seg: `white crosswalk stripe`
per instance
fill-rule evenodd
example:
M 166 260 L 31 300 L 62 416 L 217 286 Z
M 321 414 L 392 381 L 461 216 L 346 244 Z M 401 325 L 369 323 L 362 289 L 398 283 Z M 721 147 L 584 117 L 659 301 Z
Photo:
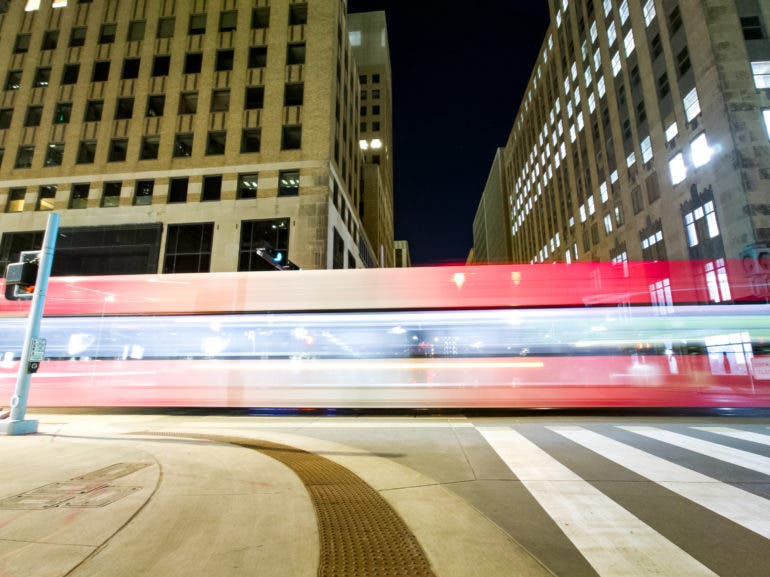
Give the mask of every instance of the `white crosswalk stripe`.
M 745 451 L 661 429 L 647 426 L 620 426 L 621 429 L 698 453 L 719 460 L 765 474 L 770 476 L 770 458 Z
M 691 428 L 703 431 L 748 441 L 765 445 L 770 445 L 770 435 L 765 435 L 748 431 L 726 427 L 691 427 Z
M 642 476 L 661 485 L 674 492 L 767 538 L 770 538 L 770 501 L 746 491 L 691 470 L 589 430 L 579 427 L 548 427 L 553 431 Z
M 518 432 L 509 428 L 494 428 L 478 427 L 479 431 L 507 465 L 601 577 L 639 577 L 685 575 L 689 577 L 714 576 L 713 572 L 562 464 Z

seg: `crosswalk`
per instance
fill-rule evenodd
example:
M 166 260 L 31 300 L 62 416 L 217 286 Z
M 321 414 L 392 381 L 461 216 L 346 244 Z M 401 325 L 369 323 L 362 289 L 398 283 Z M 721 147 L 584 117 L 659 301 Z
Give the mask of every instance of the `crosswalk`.
M 589 425 L 544 425 L 539 428 L 510 426 L 476 426 L 479 432 L 538 505 L 591 567 L 600 577 L 684 576 L 770 576 L 770 429 L 746 430 L 732 427 L 682 426 L 677 428 L 631 425 L 593 427 Z M 659 496 L 669 507 L 662 512 L 644 504 L 644 495 Z M 729 555 L 731 546 L 744 555 Z M 570 458 L 578 451 L 583 458 Z M 585 462 L 595 463 L 592 470 Z

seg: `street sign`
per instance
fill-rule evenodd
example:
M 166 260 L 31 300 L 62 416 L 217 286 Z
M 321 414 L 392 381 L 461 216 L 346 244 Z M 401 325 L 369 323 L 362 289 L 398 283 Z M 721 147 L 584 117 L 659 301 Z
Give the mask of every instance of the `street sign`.
M 45 353 L 46 344 L 47 342 L 45 338 L 33 338 L 31 344 L 31 349 L 29 361 L 32 362 L 39 362 L 43 361 Z

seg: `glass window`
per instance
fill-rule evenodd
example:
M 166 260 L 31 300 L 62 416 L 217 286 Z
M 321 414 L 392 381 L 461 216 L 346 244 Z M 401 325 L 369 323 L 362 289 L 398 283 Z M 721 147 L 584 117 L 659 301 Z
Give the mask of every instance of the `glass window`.
M 267 47 L 263 46 L 258 46 L 249 48 L 248 68 L 261 68 L 266 66 L 267 52 Z
M 253 86 L 246 88 L 245 105 L 245 109 L 259 109 L 263 108 L 264 100 L 264 86 Z
M 33 87 L 46 87 L 49 85 L 51 73 L 51 67 L 37 67 L 33 83 Z
M 203 177 L 203 184 L 201 197 L 201 201 L 215 201 L 220 200 L 221 196 L 222 175 L 211 175 Z
M 28 52 L 30 44 L 31 38 L 31 34 L 21 34 L 17 35 L 14 47 L 14 53 L 24 53 Z
M 188 35 L 198 35 L 205 34 L 206 30 L 206 14 L 205 13 L 201 14 L 192 14 L 189 19 Z
M 56 49 L 58 43 L 59 31 L 57 30 L 49 30 L 44 33 L 41 50 L 52 50 Z M 73 29 L 73 35 L 76 29 Z M 85 35 L 83 35 L 83 40 L 85 39 Z
M 755 85 L 757 89 L 770 89 L 770 61 L 755 61 L 751 63 L 752 71 Z
M 683 102 L 687 121 L 690 122 L 700 114 L 701 110 L 697 93 L 697 89 L 694 88 L 684 97 Z
M 53 124 L 65 124 L 70 122 L 70 119 L 72 107 L 72 103 L 67 102 L 65 103 L 57 103 L 54 110 Z
M 258 173 L 251 173 L 249 174 L 240 174 L 238 180 L 237 199 L 253 199 L 257 197 L 258 185 Z
M 176 134 L 175 139 L 173 153 L 173 157 L 189 157 L 192 155 L 194 134 Z
M 687 175 L 687 169 L 684 161 L 684 157 L 682 153 L 677 153 L 669 162 L 669 167 L 672 184 L 675 185 L 684 181 Z
M 0 109 L 0 129 L 6 129 L 10 127 L 11 119 L 12 119 L 13 109 L 9 108 L 10 109 Z
M 230 98 L 230 90 L 212 90 L 212 96 L 210 108 L 211 112 L 223 112 L 229 110 Z
M 110 66 L 110 61 L 98 61 L 93 64 L 92 82 L 96 82 L 107 81 L 109 76 Z
M 48 185 L 46 186 L 40 186 L 39 189 L 38 198 L 36 206 L 36 211 L 50 211 L 55 209 L 55 200 L 57 189 L 56 185 Z
M 692 141 L 690 149 L 692 162 L 694 167 L 698 168 L 710 162 L 712 155 L 712 150 L 709 145 L 705 133 L 702 133 Z
M 69 209 L 83 209 L 87 208 L 90 184 L 85 183 L 83 184 L 76 184 L 72 185 L 69 204 Z
M 96 121 L 100 121 L 102 117 L 103 107 L 103 100 L 91 100 L 87 102 L 86 107 L 84 121 L 87 122 Z
M 126 160 L 128 141 L 127 139 L 111 139 L 108 157 L 108 162 L 118 162 Z
M 21 86 L 22 70 L 10 70 L 7 75 L 5 86 L 5 90 L 18 90 Z
M 188 92 L 180 94 L 179 109 L 178 114 L 194 114 L 197 112 L 198 92 Z
M 220 13 L 220 19 L 219 28 L 220 32 L 227 32 L 236 30 L 237 24 L 237 10 L 232 10 L 228 11 L 224 11 Z
M 302 25 L 307 23 L 307 3 L 292 3 L 289 8 L 289 26 L 298 25 Z
M 127 39 L 129 41 L 140 41 L 144 39 L 145 29 L 145 21 L 133 21 L 129 23 Z
M 115 42 L 116 34 L 117 24 L 113 23 L 108 23 L 106 24 L 102 24 L 100 31 L 99 44 L 111 44 Z
M 182 178 L 172 178 L 169 182 L 169 189 L 167 201 L 169 203 L 183 203 L 187 201 L 187 196 L 189 181 L 188 177 Z
M 740 17 L 740 21 L 744 39 L 748 41 L 753 40 L 761 40 L 765 38 L 761 20 L 759 16 L 748 16 L 744 17 Z
M 142 144 L 140 152 L 140 160 L 157 159 L 158 157 L 160 138 L 159 136 L 147 136 L 142 138 Z
M 132 118 L 133 113 L 134 101 L 134 97 L 126 97 L 124 98 L 118 98 L 116 106 L 115 119 L 128 119 Z
M 46 151 L 46 156 L 44 162 L 44 166 L 61 166 L 63 157 L 64 149 L 64 143 L 52 143 L 47 146 Z
M 300 43 L 292 43 L 288 45 L 287 50 L 287 65 L 304 64 L 306 55 L 306 46 L 304 42 Z
M 218 50 L 216 55 L 216 59 L 215 66 L 216 71 L 228 71 L 233 69 L 234 54 L 234 50 L 230 49 L 226 49 L 224 50 Z
M 122 79 L 135 79 L 139 77 L 140 62 L 140 58 L 128 58 L 124 59 L 122 73 Z
M 152 205 L 152 200 L 154 185 L 154 180 L 136 180 L 135 191 L 133 201 L 133 205 Z
M 202 53 L 187 53 L 185 59 L 184 74 L 193 74 L 201 72 L 202 64 Z
M 159 38 L 169 38 L 173 37 L 174 33 L 175 21 L 175 17 L 164 17 L 159 19 L 156 37 Z
M 84 46 L 85 44 L 87 29 L 86 27 L 74 27 L 71 32 L 69 43 L 69 46 L 72 47 Z
M 15 164 L 15 168 L 31 168 L 34 152 L 34 145 L 23 145 L 18 148 L 16 161 Z
M 281 150 L 292 150 L 301 148 L 301 126 L 283 126 L 282 133 Z
M 766 109 L 762 111 L 763 117 L 768 139 L 770 139 L 770 109 Z
M 162 116 L 164 112 L 165 102 L 165 95 L 148 95 L 146 115 L 148 117 L 155 117 Z
M 220 131 L 215 132 L 208 132 L 207 138 L 206 155 L 222 155 L 225 153 L 226 139 L 226 132 Z
M 270 9 L 269 7 L 252 8 L 251 27 L 253 29 L 261 29 L 268 28 L 269 25 Z
M 287 256 L 289 247 L 289 229 L 290 225 L 288 217 L 278 219 L 271 219 L 247 221 L 242 221 L 238 269 L 240 271 L 275 270 L 275 266 L 257 253 L 258 249 L 269 249 Z
M 250 129 L 244 129 L 242 132 L 241 153 L 245 153 L 260 152 L 261 140 L 261 128 L 252 128 Z
M 76 84 L 79 74 L 80 64 L 69 64 L 64 66 L 61 83 L 63 85 Z
M 304 84 L 302 83 L 285 84 L 284 102 L 284 106 L 300 106 L 303 104 L 304 88 Z
M 122 184 L 121 182 L 106 182 L 104 184 L 101 201 L 101 207 L 119 207 Z
M 295 196 L 299 194 L 300 178 L 299 170 L 292 170 L 288 171 L 280 171 L 279 175 L 278 196 Z
M 42 114 L 43 106 L 28 106 L 24 125 L 27 127 L 35 127 L 40 125 Z
M 9 190 L 8 197 L 8 201 L 6 207 L 6 212 L 22 212 L 24 208 L 24 202 L 26 194 L 26 189 L 22 188 L 13 188 Z
M 213 234 L 213 223 L 168 225 L 166 244 L 166 250 L 164 258 L 163 273 L 202 273 L 209 272 L 210 268 Z
M 95 156 L 97 144 L 96 141 L 81 141 L 79 145 L 77 157 L 76 162 L 79 164 L 89 164 L 95 162 Z

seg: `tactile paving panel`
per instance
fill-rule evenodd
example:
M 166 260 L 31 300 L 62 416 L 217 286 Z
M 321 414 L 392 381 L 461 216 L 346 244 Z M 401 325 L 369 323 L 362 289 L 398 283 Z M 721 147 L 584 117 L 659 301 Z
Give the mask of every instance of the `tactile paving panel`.
M 283 463 L 294 471 L 307 488 L 316 511 L 319 525 L 320 550 L 319 577 L 435 577 L 428 561 L 418 542 L 395 511 L 378 493 L 351 471 L 324 457 L 292 447 L 260 440 L 227 436 L 183 433 L 166 433 L 162 435 L 204 439 L 238 445 L 259 451 Z

